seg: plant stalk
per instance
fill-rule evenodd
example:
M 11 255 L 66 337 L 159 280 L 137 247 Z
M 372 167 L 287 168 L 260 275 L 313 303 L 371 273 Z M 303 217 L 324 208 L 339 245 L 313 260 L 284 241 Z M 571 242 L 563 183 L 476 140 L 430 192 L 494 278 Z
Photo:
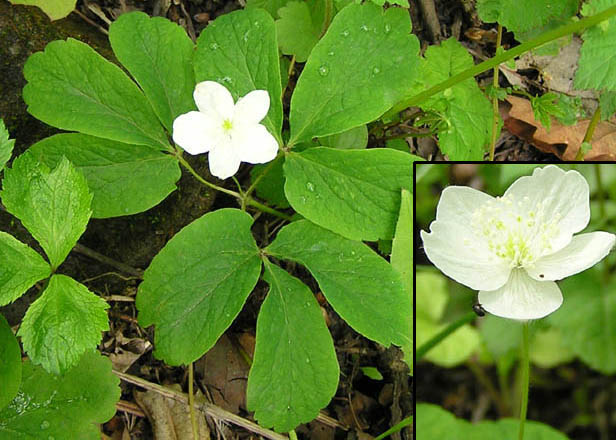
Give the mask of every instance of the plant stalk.
M 518 440 L 523 440 L 524 436 L 524 429 L 527 413 L 529 386 L 529 371 L 530 367 L 529 362 L 529 324 L 527 320 L 523 325 L 522 357 L 521 362 L 522 383 L 521 384 L 521 397 L 520 420 Z
M 490 161 L 494 161 L 495 146 L 496 142 L 498 122 L 500 117 L 499 112 L 498 103 L 498 99 L 496 95 L 492 97 L 493 111 L 493 118 L 491 138 L 489 158 Z M 503 26 L 499 24 L 497 29 L 496 52 L 501 47 Z M 493 90 L 495 91 L 499 86 L 498 82 L 499 72 L 499 66 L 495 66 L 493 72 Z
M 587 128 L 585 135 L 583 139 L 583 143 L 590 143 L 593 137 L 596 128 L 600 120 L 601 111 L 601 107 L 599 105 L 595 111 Z M 581 146 L 576 155 L 575 161 L 583 161 L 584 152 Z
M 416 350 L 415 355 L 416 363 L 428 352 L 437 345 L 448 336 L 460 327 L 473 321 L 477 316 L 474 312 L 470 312 L 450 324 L 444 329 L 426 342 Z
M 195 413 L 194 402 L 194 391 L 193 387 L 194 379 L 194 374 L 193 363 L 191 362 L 188 367 L 188 376 L 189 374 L 188 382 L 188 386 L 189 392 L 188 396 L 190 417 L 192 426 L 193 436 L 194 440 L 199 440 L 199 432 Z
M 538 37 L 521 44 L 492 58 L 474 66 L 414 96 L 395 105 L 391 110 L 387 112 L 387 115 L 395 114 L 404 109 L 412 106 L 416 106 L 432 96 L 449 88 L 465 80 L 484 72 L 537 47 L 567 35 L 580 32 L 587 28 L 595 25 L 616 15 L 616 6 L 612 6 L 597 14 L 565 25 L 553 30 L 546 32 Z

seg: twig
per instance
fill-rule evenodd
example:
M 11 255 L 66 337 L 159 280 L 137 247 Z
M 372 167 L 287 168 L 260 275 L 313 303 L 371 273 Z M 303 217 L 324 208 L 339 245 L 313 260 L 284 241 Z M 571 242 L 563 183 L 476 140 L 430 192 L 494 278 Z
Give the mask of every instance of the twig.
M 264 437 L 273 440 L 288 440 L 288 438 L 271 430 L 265 429 L 259 426 L 255 423 L 236 415 L 212 404 L 206 402 L 194 404 L 195 408 L 216 419 L 239 426 Z M 126 382 L 154 391 L 164 396 L 188 405 L 188 397 L 185 395 L 138 377 L 117 371 L 113 369 L 113 373 Z
M 77 243 L 73 249 L 76 252 L 86 256 L 113 267 L 123 272 L 139 278 L 139 279 L 143 279 L 143 270 L 134 268 L 126 264 L 112 259 L 93 250 L 88 248 L 85 246 Z

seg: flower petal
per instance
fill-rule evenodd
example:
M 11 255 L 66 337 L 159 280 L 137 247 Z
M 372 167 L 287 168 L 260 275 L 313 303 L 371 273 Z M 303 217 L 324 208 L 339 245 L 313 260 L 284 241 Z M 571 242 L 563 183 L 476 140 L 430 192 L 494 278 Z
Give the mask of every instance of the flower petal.
M 234 149 L 242 161 L 254 164 L 268 162 L 274 159 L 278 152 L 278 143 L 275 139 L 264 126 L 259 124 L 246 126 L 242 124 L 233 134 L 233 141 Z
M 208 151 L 216 145 L 215 127 L 210 117 L 198 111 L 191 111 L 176 118 L 173 123 L 173 139 L 175 143 L 181 147 L 187 152 L 192 155 L 204 153 Z
M 538 319 L 546 316 L 558 309 L 562 305 L 563 298 L 559 288 L 554 281 L 536 281 L 529 276 L 524 269 L 513 269 L 507 283 L 498 289 L 491 291 L 479 291 L 478 299 L 484 309 L 494 315 L 506 318 L 522 320 Z
M 268 92 L 264 90 L 254 90 L 238 100 L 235 106 L 234 121 L 238 121 L 244 124 L 258 124 L 267 115 L 270 104 L 270 100 Z
M 475 290 L 493 290 L 499 288 L 507 282 L 511 270 L 508 264 L 488 249 L 486 243 L 475 236 L 470 228 L 470 223 L 453 223 L 440 220 L 433 222 L 430 226 L 431 233 L 421 232 L 425 252 L 432 263 L 445 274 L 457 281 Z
M 205 81 L 197 84 L 193 94 L 194 99 L 199 111 L 220 118 L 220 124 L 224 119 L 233 119 L 234 109 L 234 102 L 232 96 L 226 87 L 214 81 Z
M 522 209 L 536 211 L 537 220 L 540 216 L 544 222 L 554 222 L 556 227 L 555 234 L 550 241 L 552 252 L 556 252 L 566 246 L 571 240 L 572 235 L 580 231 L 586 227 L 590 219 L 589 188 L 586 179 L 579 173 L 573 170 L 566 172 L 553 164 L 542 168 L 536 168 L 531 176 L 524 176 L 515 181 L 506 191 L 504 197 L 511 196 L 519 203 L 523 203 Z
M 495 200 L 492 196 L 466 186 L 449 186 L 443 190 L 437 208 L 436 220 L 443 220 L 450 222 L 461 224 L 466 224 L 470 225 L 472 219 L 472 215 L 475 210 L 483 204 Z
M 217 148 L 211 150 L 208 157 L 209 167 L 211 174 L 221 179 L 225 179 L 234 175 L 238 171 L 241 160 L 233 149 L 228 145 L 224 145 L 223 147 Z
M 543 257 L 536 261 L 534 267 L 527 269 L 528 274 L 536 280 L 559 280 L 571 275 L 581 272 L 591 267 L 608 255 L 616 240 L 616 235 L 606 232 L 599 231 L 590 233 L 582 234 L 573 237 L 572 241 L 565 247 L 557 252 Z

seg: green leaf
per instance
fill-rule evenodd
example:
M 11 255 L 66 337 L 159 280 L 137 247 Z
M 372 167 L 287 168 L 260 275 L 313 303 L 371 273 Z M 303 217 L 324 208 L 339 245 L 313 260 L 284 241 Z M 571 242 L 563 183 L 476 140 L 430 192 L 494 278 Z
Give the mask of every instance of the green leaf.
M 578 0 L 478 0 L 476 6 L 478 14 L 482 21 L 487 22 L 497 22 L 507 28 L 507 30 L 515 32 L 526 32 L 534 28 L 542 26 L 546 24 L 552 20 L 574 15 L 577 11 L 578 4 Z
M 392 250 L 390 260 L 392 266 L 401 276 L 403 284 L 410 298 L 412 295 L 412 280 L 413 258 L 412 249 L 411 198 L 411 192 L 402 189 L 400 210 L 392 246 Z M 411 370 L 412 375 L 413 369 L 411 355 L 413 348 L 411 341 L 413 337 L 412 332 L 408 343 L 402 347 L 405 355 L 404 359 Z M 411 315 L 413 311 L 411 308 Z
M 10 158 L 14 147 L 15 140 L 9 138 L 9 134 L 4 124 L 4 121 L 0 117 L 0 171 L 3 169 L 6 163 Z
M 86 180 L 82 174 L 77 171 L 66 158 L 62 159 L 52 171 L 32 156 L 26 153 L 13 161 L 12 168 L 6 169 L 1 196 L 4 204 L 9 212 L 17 217 L 44 249 L 53 268 L 58 267 L 64 260 L 86 228 L 91 212 L 90 208 L 92 196 L 89 192 Z
M 591 367 L 605 374 L 613 374 L 616 370 L 616 340 L 612 336 L 616 331 L 616 323 L 611 317 L 616 311 L 616 283 L 614 279 L 607 283 L 602 282 L 602 272 L 598 269 L 594 268 L 582 273 L 564 280 L 559 284 L 566 299 L 560 308 L 546 319 L 560 331 L 564 345 Z
M 483 94 L 474 79 L 471 78 L 434 96 L 421 105 L 422 108 L 434 111 L 441 115 L 445 123 L 440 124 L 438 132 L 440 150 L 452 160 L 482 160 L 485 148 L 489 141 L 493 116 L 491 103 Z M 422 69 L 424 84 L 424 88 L 428 88 L 444 81 L 450 77 L 474 65 L 472 57 L 458 41 L 452 38 L 443 42 L 438 46 L 430 46 L 425 53 L 425 62 Z
M 338 385 L 339 369 L 333 342 L 323 318 L 319 305 L 309 288 L 299 280 L 273 264 L 266 262 L 264 278 L 271 288 L 260 310 L 257 322 L 255 354 L 248 381 L 247 398 L 248 409 L 255 412 L 255 417 L 261 426 L 272 427 L 279 432 L 287 432 L 304 423 L 315 419 L 320 409 L 327 405 L 335 393 Z
M 20 387 L 22 376 L 21 349 L 14 334 L 5 318 L 0 313 L 0 382 L 2 385 L 0 388 L 0 410 L 7 406 L 17 394 Z
M 417 405 L 415 417 L 417 438 L 426 439 L 453 440 L 464 440 L 468 439 L 479 440 L 491 440 L 496 439 L 513 440 L 518 438 L 519 420 L 503 418 L 497 421 L 483 421 L 472 424 L 463 419 L 459 419 L 437 405 L 421 403 Z M 567 440 L 566 436 L 548 425 L 532 421 L 525 421 L 524 440 Z
M 378 381 L 383 380 L 383 376 L 377 368 L 368 366 L 366 367 L 361 367 L 361 372 L 369 378 Z
M 550 328 L 536 332 L 530 344 L 530 359 L 534 364 L 546 369 L 552 368 L 565 363 L 571 362 L 574 358 L 573 354 L 563 342 L 562 336 L 558 330 L 554 328 Z
M 38 52 L 30 56 L 24 67 L 24 76 L 28 82 L 23 90 L 23 97 L 28 107 L 28 112 L 45 123 L 64 130 L 78 131 L 91 135 L 123 142 L 149 146 L 155 149 L 170 150 L 169 142 L 159 122 L 148 101 L 135 83 L 117 66 L 106 60 L 85 43 L 70 38 L 65 41 L 54 41 L 48 44 L 43 52 Z
M 0 412 L 0 438 L 16 440 L 29 440 L 38 439 L 42 440 L 57 439 L 97 440 L 101 438 L 100 428 L 96 425 L 107 422 L 116 412 L 115 404 L 120 397 L 119 379 L 112 372 L 112 366 L 110 360 L 97 353 L 87 353 L 81 359 L 79 363 L 65 374 L 60 376 L 48 373 L 41 368 L 26 360 L 23 365 L 23 379 L 19 393 L 9 406 Z
M 172 156 L 143 146 L 127 144 L 77 133 L 57 134 L 44 139 L 29 148 L 28 152 L 52 169 L 66 156 L 77 170 L 83 173 L 93 197 L 92 202 L 92 216 L 96 218 L 105 218 L 135 214 L 146 210 L 158 204 L 176 189 L 176 183 L 182 175 L 177 160 Z
M 49 264 L 35 251 L 28 246 L 22 243 L 9 234 L 0 231 L 0 260 L 2 263 L 0 266 L 0 306 L 8 304 L 18 298 L 37 282 L 49 276 L 51 272 Z
M 253 166 L 250 172 L 251 182 L 254 182 L 267 168 L 271 166 L 269 171 L 257 184 L 255 189 L 258 196 L 264 199 L 273 205 L 285 209 L 290 206 L 286 198 L 284 191 L 284 182 L 283 165 L 285 160 L 284 156 L 279 156 L 272 162 L 268 164 L 260 164 Z
M 574 84 L 576 89 L 590 89 L 616 91 L 616 16 L 587 29 L 582 35 L 584 42 L 580 50 L 580 57 L 578 61 L 578 68 L 575 75 Z M 616 4 L 616 0 L 591 0 L 582 7 L 582 15 L 587 16 L 594 15 Z
M 144 281 L 140 284 L 136 302 L 139 313 L 139 323 L 144 327 L 155 324 L 155 336 L 156 356 L 171 365 L 187 364 L 197 359 L 210 349 L 239 313 L 246 299 L 256 284 L 261 270 L 261 262 L 258 249 L 250 231 L 253 220 L 251 216 L 237 209 L 221 209 L 205 215 L 185 227 L 171 239 L 153 260 L 144 275 Z
M 265 10 L 270 14 L 272 18 L 276 19 L 278 16 L 278 10 L 284 6 L 289 0 L 246 0 L 246 9 L 261 8 Z
M 616 112 L 616 92 L 604 92 L 600 94 L 601 117 L 602 120 L 607 120 L 611 118 Z
M 284 172 L 286 177 L 285 194 L 292 207 L 303 216 L 317 224 L 352 239 L 375 241 L 380 238 L 392 239 L 400 204 L 400 189 L 411 189 L 412 162 L 417 158 L 408 154 L 389 149 L 341 150 L 320 147 L 309 149 L 301 153 L 289 153 L 284 164 Z
M 417 38 L 411 34 L 411 24 L 408 11 L 400 8 L 390 8 L 384 11 L 376 5 L 367 3 L 363 5 L 351 4 L 337 14 L 324 37 L 314 47 L 299 79 L 291 100 L 290 121 L 290 146 L 315 137 L 336 134 L 375 120 L 407 94 L 409 89 L 416 82 L 419 46 Z
M 62 373 L 77 364 L 85 351 L 93 351 L 101 340 L 103 331 L 110 329 L 106 310 L 109 306 L 104 300 L 91 292 L 83 285 L 64 275 L 53 275 L 43 294 L 28 308 L 18 333 L 25 349 L 33 363 L 42 365 L 45 370 L 57 374 Z
M 359 126 L 338 134 L 319 138 L 320 145 L 341 149 L 365 149 L 368 143 L 368 130 L 366 125 L 361 125 Z
M 349 240 L 305 220 L 300 220 L 285 226 L 279 232 L 275 240 L 265 250 L 274 256 L 295 261 L 305 266 L 318 282 L 323 293 L 336 312 L 352 327 L 361 334 L 386 346 L 390 344 L 403 345 L 410 343 L 411 327 L 411 299 L 403 287 L 398 273 L 369 247 L 361 242 Z
M 401 274 L 403 283 L 410 295 L 412 288 L 412 271 L 413 265 L 412 244 L 411 193 L 407 190 L 402 190 L 400 208 L 395 235 L 393 240 L 391 257 L 390 260 L 393 267 Z
M 269 93 L 270 103 L 269 111 L 262 123 L 280 143 L 283 114 L 282 109 L 280 67 L 275 25 L 271 16 L 261 9 L 251 8 L 222 15 L 204 29 L 198 39 L 194 60 L 195 73 L 197 82 L 209 80 L 219 82 L 229 90 L 235 100 L 254 90 L 265 90 Z
M 59 20 L 69 15 L 75 8 L 77 0 L 9 0 L 12 4 L 16 4 L 37 6 L 47 14 L 51 20 Z
M 279 46 L 282 53 L 286 55 L 295 55 L 296 61 L 302 63 L 306 61 L 316 43 L 318 42 L 323 29 L 324 9 L 324 0 L 309 0 L 307 1 L 290 1 L 283 7 L 278 10 L 278 14 L 281 18 L 276 21 L 276 28 Z
M 182 27 L 163 17 L 150 18 L 147 14 L 140 12 L 132 12 L 121 15 L 109 28 L 109 39 L 115 55 L 137 81 L 158 117 L 170 134 L 174 118 L 195 109 L 193 94 L 195 83 L 192 61 L 194 45 Z

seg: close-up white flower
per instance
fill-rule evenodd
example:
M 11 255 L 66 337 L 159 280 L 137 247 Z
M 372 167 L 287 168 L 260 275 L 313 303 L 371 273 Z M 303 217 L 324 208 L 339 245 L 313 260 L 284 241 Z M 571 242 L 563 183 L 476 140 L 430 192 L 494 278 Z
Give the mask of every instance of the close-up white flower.
M 178 116 L 173 122 L 173 141 L 188 153 L 194 155 L 209 152 L 208 160 L 211 174 L 221 179 L 225 179 L 235 174 L 238 170 L 241 162 L 256 164 L 269 162 L 276 157 L 278 150 L 278 142 L 260 121 L 267 115 L 270 103 L 269 94 L 264 90 L 254 90 L 242 97 L 235 104 L 231 94 L 223 85 L 212 81 L 205 81 L 197 84 L 193 95 L 198 111 L 192 111 Z
M 539 319 L 557 310 L 564 300 L 556 281 L 583 271 L 594 265 L 608 255 L 616 240 L 615 234 L 599 231 L 575 235 L 588 225 L 590 218 L 589 187 L 584 177 L 576 171 L 565 171 L 553 165 L 536 168 L 531 176 L 521 177 L 510 186 L 502 197 L 494 197 L 469 187 L 451 186 L 444 189 L 437 207 L 436 220 L 430 224 L 430 232 L 420 231 L 426 254 L 430 261 L 447 276 L 479 292 L 479 301 L 485 310 L 497 316 L 521 320 Z

